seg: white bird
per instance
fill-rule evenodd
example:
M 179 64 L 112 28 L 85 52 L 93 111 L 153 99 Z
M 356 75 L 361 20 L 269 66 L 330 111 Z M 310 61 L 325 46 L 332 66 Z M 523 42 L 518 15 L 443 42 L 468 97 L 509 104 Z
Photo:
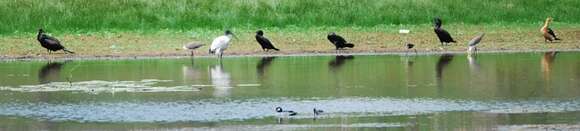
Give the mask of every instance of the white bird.
M 228 47 L 229 44 L 231 40 L 234 36 L 234 35 L 231 31 L 227 30 L 226 30 L 224 35 L 222 36 L 220 36 L 214 39 L 209 50 L 210 55 L 211 54 L 215 54 L 219 55 L 220 60 L 222 57 L 223 51 L 225 51 Z
M 482 39 L 485 34 L 486 33 L 481 33 L 481 34 L 475 37 L 471 40 L 469 41 L 468 46 L 468 52 L 470 52 L 470 53 L 478 50 L 477 49 L 476 47 L 478 43 L 479 44 L 480 43 Z

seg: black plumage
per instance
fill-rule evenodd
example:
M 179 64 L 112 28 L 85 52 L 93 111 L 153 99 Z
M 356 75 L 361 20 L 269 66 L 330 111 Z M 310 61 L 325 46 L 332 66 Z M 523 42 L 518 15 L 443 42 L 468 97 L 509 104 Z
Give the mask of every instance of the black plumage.
M 560 38 L 556 37 L 555 33 L 554 32 L 551 28 L 547 28 L 548 34 L 550 34 L 554 39 L 555 40 L 562 40 Z
M 413 49 L 415 45 L 411 43 L 407 43 L 406 45 L 407 49 Z
M 275 48 L 273 44 L 270 42 L 271 41 L 262 35 L 264 34 L 262 30 L 258 30 L 256 33 L 256 37 L 255 35 L 256 40 L 261 46 L 264 51 L 267 51 L 272 49 L 278 51 L 279 51 L 279 49 Z
M 355 44 L 349 43 L 342 37 L 333 32 L 332 32 L 328 34 L 327 38 L 334 46 L 335 44 L 336 50 L 342 49 L 346 47 L 353 48 Z
M 441 45 L 444 45 L 446 43 L 454 43 L 456 42 L 446 30 L 441 27 L 442 25 L 442 20 L 440 18 L 436 17 L 435 19 L 434 17 L 434 31 L 439 39 L 441 43 Z
M 43 29 L 39 29 L 37 36 L 37 40 L 38 40 L 42 47 L 46 48 L 48 52 L 62 50 L 66 53 L 73 53 L 73 54 L 75 53 L 67 49 L 63 46 L 61 45 L 60 41 L 53 37 L 46 35 Z

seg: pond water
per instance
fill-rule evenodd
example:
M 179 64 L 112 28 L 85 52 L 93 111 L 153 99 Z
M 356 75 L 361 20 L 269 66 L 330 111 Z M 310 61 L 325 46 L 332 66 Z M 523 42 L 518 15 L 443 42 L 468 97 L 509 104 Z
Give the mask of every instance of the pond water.
M 411 55 L 364 55 L 249 57 L 225 57 L 221 62 L 212 57 L 169 59 L 44 61 L 22 61 L 0 62 L 0 130 L 187 130 L 310 130 L 315 129 L 338 130 L 372 129 L 383 130 L 463 130 L 580 129 L 580 52 L 543 52 L 539 53 L 495 53 L 473 55 L 457 54 Z M 293 111 L 298 114 L 290 117 L 287 112 L 277 113 L 275 107 Z M 312 112 L 314 108 L 325 111 L 317 115 Z

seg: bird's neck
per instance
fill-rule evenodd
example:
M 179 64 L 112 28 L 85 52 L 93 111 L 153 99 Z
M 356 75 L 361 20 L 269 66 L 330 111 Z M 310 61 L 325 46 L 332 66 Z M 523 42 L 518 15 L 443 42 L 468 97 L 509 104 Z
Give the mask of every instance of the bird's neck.
M 37 35 L 37 39 L 40 40 L 43 34 L 44 33 L 39 32 Z
M 547 19 L 541 29 L 541 31 L 547 31 L 548 26 L 549 28 L 550 21 L 548 20 Z

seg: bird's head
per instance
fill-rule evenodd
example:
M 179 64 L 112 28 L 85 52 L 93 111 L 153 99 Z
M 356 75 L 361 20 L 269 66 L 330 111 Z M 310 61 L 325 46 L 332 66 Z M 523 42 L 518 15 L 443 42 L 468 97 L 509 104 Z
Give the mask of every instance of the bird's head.
M 45 33 L 45 31 L 41 28 L 39 28 L 38 31 L 40 33 Z
M 548 17 L 546 20 L 547 22 L 551 22 L 553 18 L 552 17 Z
M 262 30 L 258 30 L 256 33 L 257 35 L 262 36 L 264 35 L 262 34 L 264 34 Z
M 281 107 L 277 107 L 275 108 L 276 112 L 283 112 L 282 108 Z
M 226 36 L 236 38 L 237 40 L 237 38 L 234 33 L 229 30 L 226 30 L 225 33 Z
M 442 19 L 441 21 L 440 17 L 436 17 L 433 19 L 433 23 L 435 28 L 439 28 L 442 24 Z

